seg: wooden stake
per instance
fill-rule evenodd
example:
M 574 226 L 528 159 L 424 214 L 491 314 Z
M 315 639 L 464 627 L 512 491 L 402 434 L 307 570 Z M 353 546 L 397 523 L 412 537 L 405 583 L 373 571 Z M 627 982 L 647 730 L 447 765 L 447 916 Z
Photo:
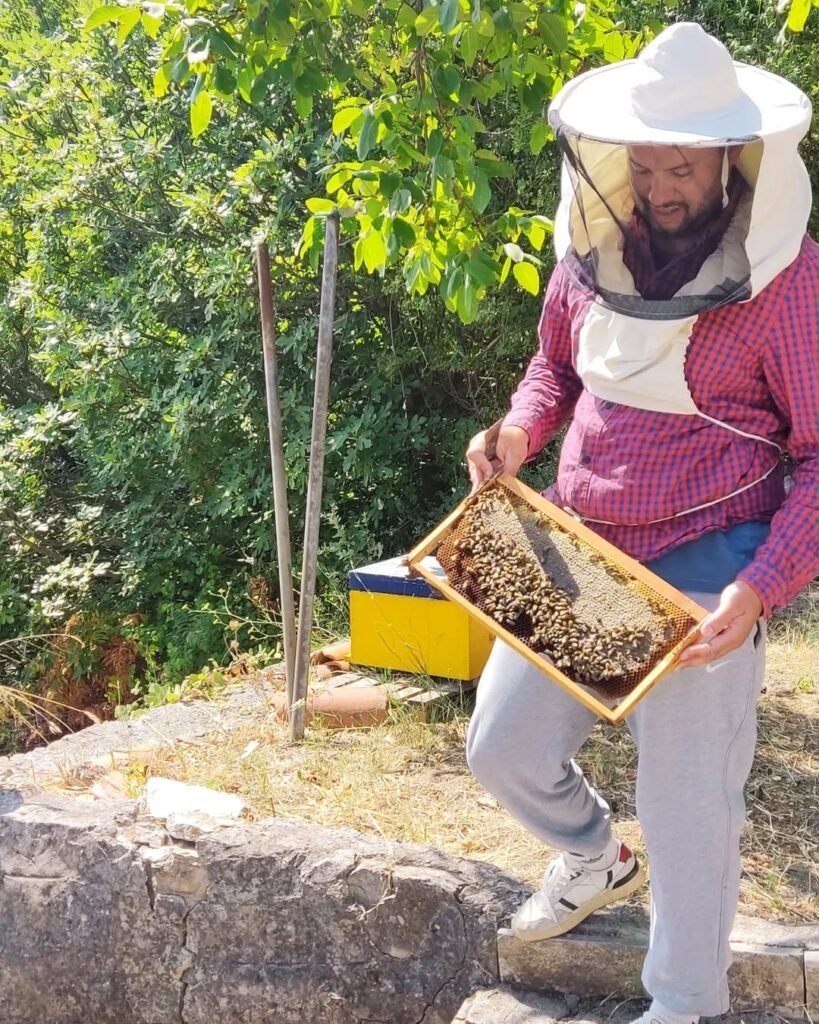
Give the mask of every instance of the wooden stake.
M 287 490 L 283 448 L 283 437 L 276 353 L 275 320 L 268 247 L 264 242 L 258 242 L 255 250 L 260 306 L 269 436 L 269 443 L 272 473 L 280 600 L 282 613 L 283 641 L 288 709 L 292 705 L 295 665 L 296 635 Z
M 335 212 L 327 217 L 326 225 L 313 413 L 299 612 L 296 663 L 290 717 L 290 737 L 295 740 L 303 739 L 308 676 L 321 513 L 323 471 L 331 363 L 338 251 L 339 215 Z

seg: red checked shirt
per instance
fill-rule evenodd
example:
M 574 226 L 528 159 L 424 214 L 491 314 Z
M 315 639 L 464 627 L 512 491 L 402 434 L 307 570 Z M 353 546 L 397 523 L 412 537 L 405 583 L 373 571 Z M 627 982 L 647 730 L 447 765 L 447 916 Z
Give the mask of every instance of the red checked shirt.
M 539 348 L 514 396 L 504 424 L 521 426 L 528 433 L 530 459 L 572 418 L 562 447 L 557 480 L 546 496 L 582 516 L 616 525 L 587 524 L 639 562 L 647 562 L 706 533 L 750 521 L 771 521 L 771 533 L 739 576 L 759 595 L 766 616 L 789 601 L 819 573 L 819 245 L 806 236 L 797 259 L 749 302 L 730 304 L 698 315 L 684 364 L 687 382 L 699 412 L 743 431 L 770 439 L 788 451 L 795 463 L 792 486 L 786 498 L 783 467 L 743 493 L 678 517 L 679 512 L 720 499 L 763 475 L 770 465 L 772 448 L 698 416 L 654 412 L 601 401 L 585 390 L 574 368 L 579 334 L 593 294 L 576 284 L 561 263 L 554 271 L 547 290 L 539 326 Z

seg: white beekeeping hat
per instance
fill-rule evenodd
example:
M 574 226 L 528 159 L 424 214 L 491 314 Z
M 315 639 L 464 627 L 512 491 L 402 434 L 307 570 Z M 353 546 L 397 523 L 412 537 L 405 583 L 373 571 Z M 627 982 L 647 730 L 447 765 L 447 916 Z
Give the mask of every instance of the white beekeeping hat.
M 564 130 L 594 139 L 632 144 L 705 145 L 712 146 L 782 133 L 805 134 L 810 123 L 811 106 L 807 97 L 789 81 L 759 68 L 733 61 L 726 47 L 695 23 L 678 23 L 663 31 L 634 60 L 626 60 L 587 72 L 567 84 L 549 108 L 549 120 L 556 131 Z
M 677 23 L 658 35 L 637 57 L 589 71 L 569 82 L 552 102 L 548 117 L 565 153 L 562 197 L 555 224 L 555 245 L 560 259 L 571 249 L 580 257 L 593 259 L 599 280 L 612 294 L 634 292 L 633 284 L 614 254 L 632 203 L 628 174 L 627 146 L 717 147 L 742 146 L 738 169 L 751 190 L 743 209 L 744 223 L 736 225 L 729 245 L 711 261 L 696 286 L 702 294 L 701 309 L 719 302 L 748 300 L 796 258 L 806 230 L 812 203 L 810 180 L 797 149 L 811 122 L 811 103 L 793 83 L 762 69 L 734 61 L 725 46 L 694 23 Z

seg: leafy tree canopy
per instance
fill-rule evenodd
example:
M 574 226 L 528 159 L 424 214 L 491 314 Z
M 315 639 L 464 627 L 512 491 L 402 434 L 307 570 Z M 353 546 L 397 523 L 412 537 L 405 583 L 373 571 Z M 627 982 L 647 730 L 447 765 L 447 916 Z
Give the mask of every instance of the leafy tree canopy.
M 529 146 L 536 155 L 550 138 L 544 108 L 566 80 L 592 63 L 634 56 L 642 43 L 642 33 L 626 34 L 613 19 L 611 0 L 577 3 L 561 0 L 546 5 L 536 0 L 442 0 L 438 4 L 392 0 L 189 0 L 101 5 L 89 16 L 88 27 L 114 26 L 120 46 L 139 28 L 158 44 L 152 92 L 159 98 L 176 88 L 186 90 L 193 136 L 203 134 L 220 108 L 229 113 L 235 101 L 260 108 L 285 107 L 322 137 L 325 196 L 310 197 L 301 248 L 315 263 L 322 242 L 321 217 L 337 206 L 345 220 L 345 230 L 353 239 L 353 265 L 374 274 L 399 264 L 408 291 L 420 295 L 437 286 L 448 309 L 466 323 L 474 321 L 480 300 L 511 273 L 521 288 L 537 296 L 542 288 L 540 251 L 553 224 L 541 213 L 492 202 L 500 180 L 513 177 L 517 168 L 497 152 L 498 113 L 516 116 L 507 99 L 531 116 Z

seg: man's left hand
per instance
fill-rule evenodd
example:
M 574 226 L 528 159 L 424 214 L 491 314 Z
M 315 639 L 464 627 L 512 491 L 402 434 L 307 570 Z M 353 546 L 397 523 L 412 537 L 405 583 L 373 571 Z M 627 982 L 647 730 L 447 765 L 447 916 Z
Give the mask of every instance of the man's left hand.
M 723 590 L 718 607 L 704 620 L 700 629 L 700 637 L 681 654 L 677 667 L 688 668 L 706 664 L 727 654 L 741 646 L 748 637 L 762 612 L 762 604 L 753 589 L 741 580 L 731 584 Z

